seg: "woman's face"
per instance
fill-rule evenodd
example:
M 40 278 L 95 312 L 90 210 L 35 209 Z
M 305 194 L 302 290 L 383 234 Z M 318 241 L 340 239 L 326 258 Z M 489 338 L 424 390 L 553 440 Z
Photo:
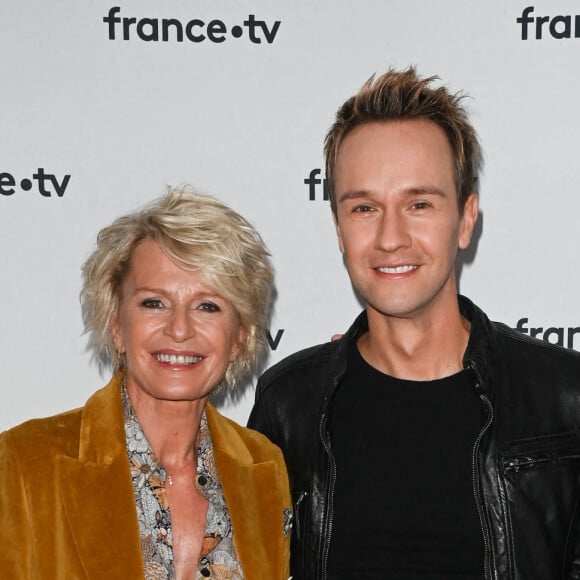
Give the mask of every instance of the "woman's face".
M 126 354 L 127 376 L 127 387 L 132 398 L 143 396 L 159 400 L 180 401 L 205 400 L 210 392 L 222 381 L 229 363 L 237 357 L 244 334 L 239 322 L 238 315 L 227 301 L 200 280 L 196 274 L 181 268 L 169 259 L 157 242 L 146 238 L 134 248 L 127 274 L 121 286 L 118 312 L 111 326 L 116 348 Z

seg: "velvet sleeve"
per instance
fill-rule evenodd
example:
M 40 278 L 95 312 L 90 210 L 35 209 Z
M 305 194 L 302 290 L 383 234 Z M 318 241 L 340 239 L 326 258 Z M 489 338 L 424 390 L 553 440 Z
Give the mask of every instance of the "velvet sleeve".
M 11 580 L 32 580 L 36 575 L 34 571 L 34 559 L 30 510 L 25 483 L 17 455 L 13 446 L 9 432 L 0 433 L 0 575 Z

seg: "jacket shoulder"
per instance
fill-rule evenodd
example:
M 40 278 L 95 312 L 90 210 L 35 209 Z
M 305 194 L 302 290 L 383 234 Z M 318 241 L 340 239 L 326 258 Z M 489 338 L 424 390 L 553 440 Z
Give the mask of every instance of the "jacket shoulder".
M 502 323 L 495 322 L 491 323 L 495 331 L 497 343 L 497 354 L 504 355 L 517 363 L 525 363 L 530 373 L 533 369 L 547 364 L 551 367 L 560 368 L 564 371 L 568 369 L 580 373 L 580 352 L 562 347 L 534 337 L 529 336 L 511 328 Z M 576 375 L 580 383 L 580 374 Z
M 82 407 L 46 418 L 34 419 L 25 422 L 0 434 L 0 454 L 7 453 L 9 450 L 17 455 L 21 467 L 25 469 L 26 465 L 37 466 L 38 461 L 45 462 L 49 458 L 59 454 L 78 456 Z
M 277 446 L 261 433 L 252 429 L 242 426 L 235 421 L 223 415 L 212 406 L 208 404 L 206 411 L 211 432 L 213 445 L 225 450 L 232 456 L 245 457 L 256 463 L 272 460 L 283 464 L 281 452 Z
M 280 383 L 285 383 L 293 381 L 298 374 L 302 380 L 310 375 L 319 379 L 321 370 L 326 369 L 331 358 L 337 350 L 340 340 L 327 343 L 320 344 L 302 350 L 290 355 L 271 367 L 262 374 L 258 383 L 258 390 L 263 391 L 268 390 L 271 386 Z
M 536 338 L 530 337 L 499 323 L 493 323 L 496 330 L 494 353 L 491 361 L 492 371 L 497 387 L 497 396 L 507 407 L 526 408 L 526 417 L 521 424 L 529 428 L 533 423 L 536 431 L 541 428 L 542 432 L 555 431 L 563 431 L 580 424 L 580 353 L 571 349 L 567 349 Z M 512 428 L 518 424 L 514 419 Z M 514 431 L 514 437 L 519 436 L 518 432 Z
M 82 407 L 44 418 L 31 419 L 4 432 L 2 436 L 8 436 L 15 446 L 20 447 L 36 446 L 45 448 L 50 445 L 61 443 L 75 436 L 78 438 L 83 409 Z
M 240 425 L 236 422 L 228 418 L 224 417 L 246 446 L 252 455 L 254 461 L 258 462 L 272 460 L 283 463 L 281 452 L 278 446 L 271 442 L 266 436 L 259 432 L 249 428 Z

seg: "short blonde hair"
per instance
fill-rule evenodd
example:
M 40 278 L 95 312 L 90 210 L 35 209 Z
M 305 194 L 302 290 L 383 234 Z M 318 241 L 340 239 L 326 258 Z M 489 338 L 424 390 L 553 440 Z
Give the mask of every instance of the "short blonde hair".
M 263 241 L 251 224 L 235 211 L 211 197 L 183 189 L 168 189 L 167 194 L 139 210 L 119 218 L 98 233 L 96 249 L 82 267 L 83 285 L 80 296 L 85 326 L 98 359 L 102 362 L 117 366 L 118 354 L 115 348 L 110 326 L 119 306 L 121 286 L 129 268 L 131 256 L 138 243 L 144 239 L 151 239 L 159 243 L 169 258 L 182 268 L 192 271 L 234 307 L 246 336 L 239 355 L 228 367 L 225 378 L 228 385 L 233 385 L 242 376 L 255 370 L 266 348 L 266 336 L 273 280 L 273 274 L 269 261 L 269 253 Z
M 445 86 L 432 86 L 439 78 L 435 76 L 424 78 L 419 77 L 414 67 L 401 71 L 391 69 L 377 78 L 373 75 L 365 83 L 358 93 L 346 101 L 337 111 L 335 121 L 326 135 L 324 150 L 326 163 L 326 177 L 332 210 L 336 214 L 335 176 L 336 162 L 340 147 L 344 139 L 355 127 L 372 122 L 386 122 L 396 120 L 423 119 L 433 122 L 444 131 L 452 150 L 459 207 L 462 212 L 470 194 L 476 191 L 477 174 L 480 163 L 480 148 L 476 132 L 470 122 L 466 111 L 462 105 L 464 96 L 458 93 L 452 94 Z

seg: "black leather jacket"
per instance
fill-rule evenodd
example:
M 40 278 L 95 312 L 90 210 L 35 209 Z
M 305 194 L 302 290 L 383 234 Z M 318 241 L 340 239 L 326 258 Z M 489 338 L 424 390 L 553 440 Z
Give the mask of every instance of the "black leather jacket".
M 471 322 L 470 338 L 464 357 L 464 367 L 473 369 L 476 379 L 476 392 L 487 411 L 485 421 L 473 448 L 473 488 L 481 522 L 485 551 L 484 571 L 486 580 L 568 580 L 580 578 L 580 353 L 560 348 L 515 332 L 503 324 L 490 322 L 483 312 L 465 298 L 459 297 L 461 313 Z M 283 450 L 288 467 L 295 509 L 291 565 L 294 580 L 325 580 L 328 551 L 332 539 L 335 466 L 327 425 L 330 399 L 345 373 L 347 345 L 369 328 L 364 311 L 340 341 L 315 346 L 290 356 L 267 371 L 258 382 L 255 405 L 248 425 L 264 433 Z

